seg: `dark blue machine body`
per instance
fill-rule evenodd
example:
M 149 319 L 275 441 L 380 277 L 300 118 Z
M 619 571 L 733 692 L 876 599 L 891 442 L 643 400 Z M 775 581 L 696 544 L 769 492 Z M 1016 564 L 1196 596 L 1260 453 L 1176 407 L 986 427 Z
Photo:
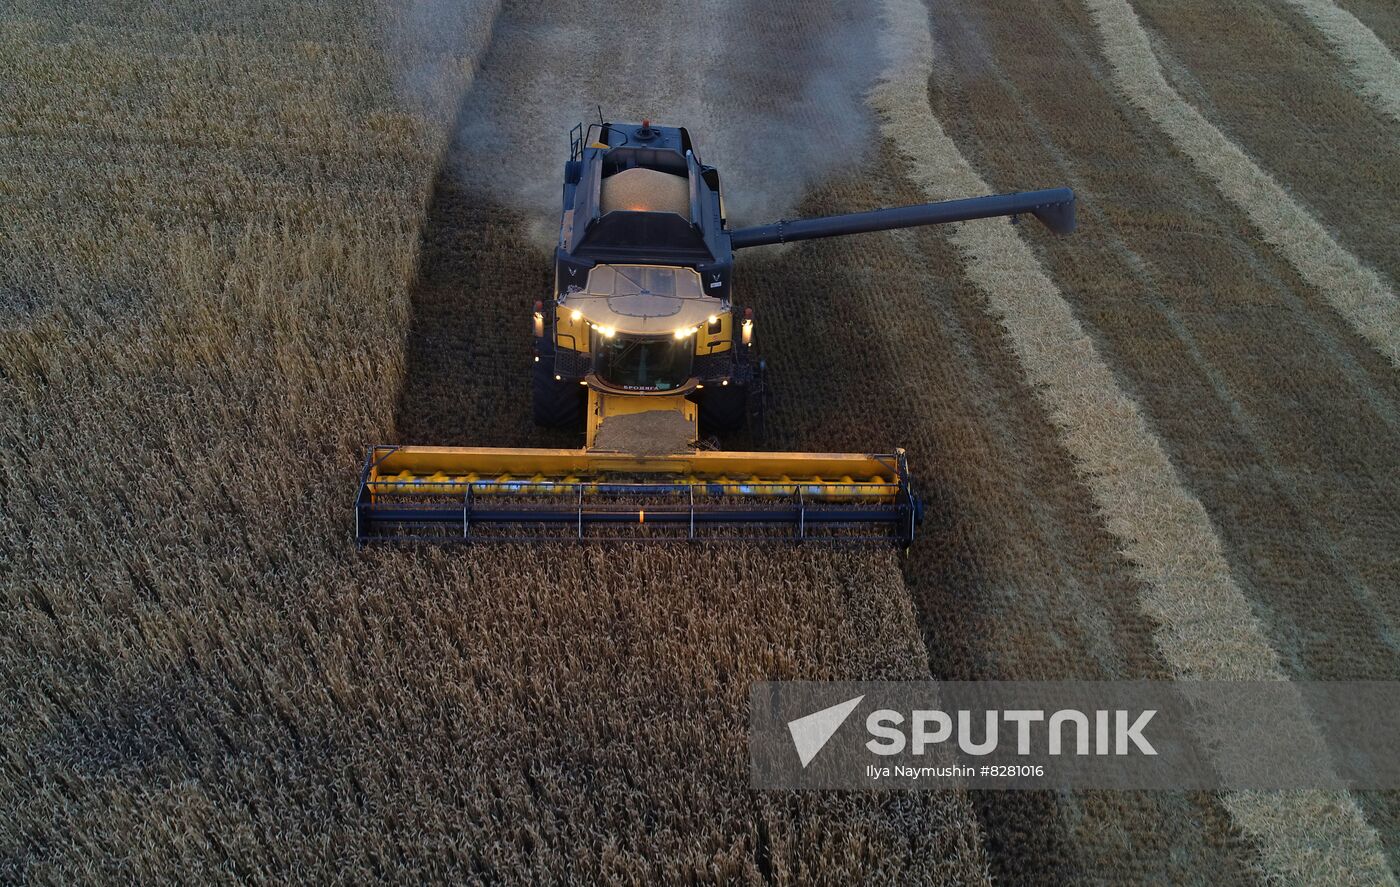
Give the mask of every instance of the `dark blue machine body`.
M 576 127 L 571 137 L 571 158 L 565 166 L 563 197 L 564 218 L 556 254 L 560 295 L 581 271 L 601 261 L 679 265 L 695 268 L 706 282 L 708 295 L 727 298 L 731 286 L 734 250 L 761 245 L 1002 216 L 1032 215 L 1056 233 L 1068 233 L 1075 228 L 1075 196 L 1068 187 L 930 203 L 730 229 L 724 219 L 718 170 L 701 162 L 685 128 L 643 124 L 600 123 Z M 671 212 L 601 211 L 601 182 L 606 177 L 635 166 L 686 177 L 690 186 L 689 218 Z
M 684 128 L 643 124 L 591 124 L 586 131 L 576 127 L 571 143 L 571 160 L 566 164 L 563 197 L 564 218 L 557 251 L 559 294 L 584 270 L 599 262 L 677 265 L 695 268 L 706 282 L 708 295 L 727 299 L 734 264 L 729 232 L 724 225 L 718 170 L 701 163 Z M 606 177 L 637 166 L 687 178 L 690 191 L 688 219 L 671 212 L 601 212 L 601 182 Z

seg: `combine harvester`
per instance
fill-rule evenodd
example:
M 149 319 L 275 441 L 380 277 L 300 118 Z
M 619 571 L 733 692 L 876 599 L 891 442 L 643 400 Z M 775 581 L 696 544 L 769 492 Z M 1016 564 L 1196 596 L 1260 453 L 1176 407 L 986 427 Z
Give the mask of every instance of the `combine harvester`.
M 355 507 L 358 543 L 383 540 L 654 539 L 772 538 L 912 542 L 922 511 L 902 448 L 880 454 L 729 452 L 700 447 L 701 433 L 748 430 L 761 437 L 764 400 L 764 362 L 754 355 L 754 312 L 733 305 L 733 250 L 762 245 L 999 216 L 1032 215 L 1059 234 L 1075 228 L 1075 195 L 1061 188 L 821 217 L 731 230 L 726 225 L 718 171 L 699 162 L 687 130 L 643 123 L 575 126 L 566 170 L 553 296 L 534 304 L 533 418 L 542 426 L 584 428 L 584 449 L 375 446 L 368 454 Z

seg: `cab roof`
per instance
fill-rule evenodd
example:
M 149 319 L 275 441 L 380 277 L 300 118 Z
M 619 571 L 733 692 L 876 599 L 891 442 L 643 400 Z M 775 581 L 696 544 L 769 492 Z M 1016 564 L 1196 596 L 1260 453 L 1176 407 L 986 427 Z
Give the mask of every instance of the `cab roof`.
M 559 299 L 562 309 L 578 311 L 591 325 L 627 335 L 657 337 L 695 328 L 706 322 L 708 318 L 727 308 L 721 299 L 706 295 L 700 275 L 691 268 L 673 266 L 601 263 L 590 269 L 585 286 L 571 289 Z

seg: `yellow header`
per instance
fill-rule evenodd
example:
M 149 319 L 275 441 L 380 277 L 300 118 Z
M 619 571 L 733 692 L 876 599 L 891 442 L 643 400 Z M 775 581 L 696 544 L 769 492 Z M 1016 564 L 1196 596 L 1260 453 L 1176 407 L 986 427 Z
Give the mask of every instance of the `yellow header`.
M 405 471 L 418 477 L 440 473 L 450 476 L 477 475 L 495 477 L 499 475 L 595 478 L 603 474 L 669 474 L 709 479 L 724 476 L 734 479 L 756 477 L 769 480 L 819 477 L 834 481 L 846 476 L 866 483 L 879 476 L 883 482 L 898 483 L 898 455 L 859 454 L 701 451 L 653 456 L 571 449 L 515 448 L 475 448 L 412 446 L 396 447 L 375 447 L 371 479 L 396 476 Z

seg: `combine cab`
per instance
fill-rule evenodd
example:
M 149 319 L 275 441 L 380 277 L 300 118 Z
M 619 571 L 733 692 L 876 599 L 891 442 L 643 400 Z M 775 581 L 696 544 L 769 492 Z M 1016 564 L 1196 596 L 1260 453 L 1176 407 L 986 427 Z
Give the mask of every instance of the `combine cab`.
M 717 170 L 700 162 L 685 129 L 655 126 L 600 123 L 574 129 L 563 189 L 563 210 L 552 298 L 534 303 L 533 413 L 539 425 L 583 429 L 585 446 L 578 450 L 376 446 L 369 452 L 356 504 L 356 540 L 671 539 L 788 538 L 911 543 L 922 513 L 902 449 L 879 454 L 723 452 L 701 447 L 702 434 L 746 429 L 757 439 L 763 431 L 764 363 L 755 356 L 754 312 L 733 304 L 733 250 L 766 244 L 996 216 L 1030 214 L 1061 234 L 1074 228 L 1074 195 L 1067 189 L 1052 189 L 777 223 L 735 230 L 727 227 Z

